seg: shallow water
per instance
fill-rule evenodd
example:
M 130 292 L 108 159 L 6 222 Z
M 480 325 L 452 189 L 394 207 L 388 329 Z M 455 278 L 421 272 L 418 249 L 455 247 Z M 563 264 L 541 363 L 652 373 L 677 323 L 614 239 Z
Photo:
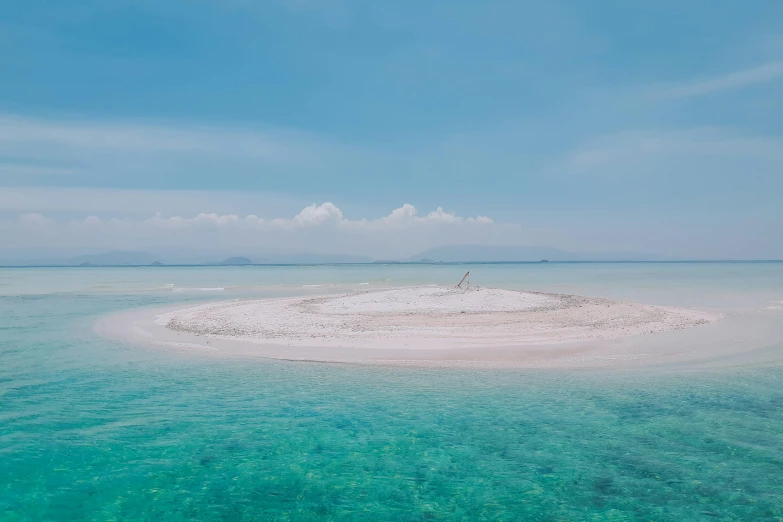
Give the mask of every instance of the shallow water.
M 653 374 L 600 371 L 438 370 L 230 359 L 126 346 L 99 338 L 91 327 L 102 314 L 134 307 L 197 299 L 321 292 L 368 286 L 449 282 L 469 268 L 475 284 L 569 292 L 770 315 L 773 322 L 783 299 L 783 264 L 607 264 L 549 265 L 422 266 L 93 269 L 0 269 L 0 520 L 781 520 L 783 510 L 783 369 L 773 356 L 767 364 L 738 364 L 721 370 L 671 369 Z M 765 350 L 783 353 L 783 339 L 776 339 Z

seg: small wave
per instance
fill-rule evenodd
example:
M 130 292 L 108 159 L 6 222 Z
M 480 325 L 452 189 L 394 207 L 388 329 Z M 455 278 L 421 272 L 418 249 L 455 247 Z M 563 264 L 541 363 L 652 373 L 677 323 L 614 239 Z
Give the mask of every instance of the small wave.
M 333 288 L 339 286 L 335 284 L 307 284 L 305 285 L 301 285 L 302 288 Z
M 218 292 L 226 290 L 224 287 L 200 288 L 176 287 L 174 287 L 173 290 L 175 292 Z
M 358 283 L 360 284 L 358 285 L 366 286 L 364 285 L 380 284 L 389 283 L 391 280 L 388 278 L 379 278 L 371 281 Z
M 158 341 L 150 343 L 154 346 L 161 347 L 167 347 L 188 350 L 214 351 L 218 351 L 216 348 L 204 345 L 192 343 L 173 342 L 163 341 Z

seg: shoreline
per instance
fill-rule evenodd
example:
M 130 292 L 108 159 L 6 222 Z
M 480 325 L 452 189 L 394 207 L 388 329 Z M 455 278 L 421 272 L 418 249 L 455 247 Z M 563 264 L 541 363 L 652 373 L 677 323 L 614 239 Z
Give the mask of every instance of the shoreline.
M 639 367 L 687 360 L 708 355 L 703 349 L 686 349 L 684 345 L 722 339 L 726 333 L 714 334 L 723 315 L 702 310 L 649 305 L 570 295 L 481 288 L 457 292 L 450 288 L 429 286 L 386 289 L 325 296 L 221 301 L 195 305 L 172 305 L 121 312 L 100 318 L 94 329 L 104 337 L 165 349 L 205 355 L 251 357 L 307 362 L 411 366 L 509 368 L 568 368 Z

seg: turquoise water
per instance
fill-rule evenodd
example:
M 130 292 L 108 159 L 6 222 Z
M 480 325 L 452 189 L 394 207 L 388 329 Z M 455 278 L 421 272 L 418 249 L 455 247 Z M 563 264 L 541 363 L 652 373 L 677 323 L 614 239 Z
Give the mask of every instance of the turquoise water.
M 91 325 L 103 314 L 128 308 L 190 300 L 321 292 L 386 285 L 450 282 L 470 268 L 475 284 L 580 293 L 765 314 L 777 322 L 783 302 L 783 264 L 647 264 L 428 266 L 69 269 L 0 269 L 0 520 L 775 520 L 783 520 L 783 367 L 774 362 L 714 370 L 625 374 L 606 371 L 440 370 L 226 359 L 122 345 L 96 336 Z M 783 353 L 783 338 L 769 348 Z

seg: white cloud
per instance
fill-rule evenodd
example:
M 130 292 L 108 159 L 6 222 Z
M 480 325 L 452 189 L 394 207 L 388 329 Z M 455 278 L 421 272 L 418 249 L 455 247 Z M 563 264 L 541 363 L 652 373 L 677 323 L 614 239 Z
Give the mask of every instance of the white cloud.
M 671 88 L 664 92 L 663 97 L 668 98 L 681 98 L 697 96 L 719 91 L 735 89 L 774 80 L 783 76 L 783 62 L 779 61 L 765 64 L 755 68 L 729 73 L 722 76 L 686 84 Z
M 46 120 L 0 114 L 0 151 L 26 151 L 31 147 L 57 147 L 61 152 L 83 150 L 123 153 L 188 152 L 201 154 L 238 155 L 276 163 L 297 163 L 302 161 L 305 146 L 315 146 L 314 140 L 301 133 L 279 130 L 262 131 L 179 124 L 142 123 L 78 120 Z
M 293 218 L 293 222 L 297 225 L 302 226 L 315 226 L 320 225 L 330 220 L 339 221 L 343 220 L 343 215 L 340 209 L 330 202 L 326 202 L 319 206 L 313 204 L 305 208 Z
M 414 206 L 406 203 L 401 207 L 394 210 L 387 216 L 382 219 L 388 222 L 394 222 L 408 220 L 414 218 L 417 212 Z
M 140 186 L 161 185 L 167 178 L 173 182 L 166 185 L 181 186 L 186 176 L 201 185 L 214 185 L 216 175 L 223 187 L 230 178 L 238 186 L 246 186 L 248 180 L 286 176 L 283 180 L 296 176 L 310 179 L 326 170 L 343 172 L 387 163 L 380 152 L 343 144 L 316 134 L 281 128 L 202 125 L 185 122 L 38 119 L 0 113 L 0 185 L 57 185 L 106 186 L 107 182 Z
M 73 169 L 67 168 L 29 165 L 16 163 L 11 162 L 0 164 L 0 179 L 7 177 L 20 177 L 29 179 L 36 177 L 43 177 L 60 178 L 73 173 Z
M 612 166 L 623 165 L 627 176 L 635 172 L 646 172 L 652 163 L 664 159 L 687 158 L 691 161 L 707 162 L 712 161 L 753 161 L 780 164 L 783 160 L 783 140 L 773 137 L 740 134 L 730 129 L 714 127 L 702 127 L 689 129 L 667 129 L 631 131 L 604 136 L 585 142 L 569 153 L 563 166 L 568 172 L 597 173 L 610 174 Z M 683 168 L 672 170 L 682 175 Z
M 221 214 L 246 213 L 251 214 L 261 207 L 272 214 L 283 214 L 302 207 L 308 202 L 300 198 L 273 193 L 245 191 L 170 190 L 145 190 L 68 187 L 0 187 L 0 210 L 9 213 L 22 213 L 35 212 L 46 215 L 65 214 L 80 217 L 86 214 L 99 215 L 115 215 L 138 218 L 159 214 L 174 215 L 195 215 L 202 212 Z
M 173 229 L 204 226 L 215 227 L 230 227 L 279 229 L 310 228 L 332 225 L 337 228 L 352 230 L 364 230 L 388 228 L 400 228 L 441 224 L 451 225 L 466 224 L 476 224 L 483 225 L 492 224 L 493 220 L 485 216 L 481 216 L 464 218 L 445 211 L 440 207 L 423 217 L 417 216 L 417 210 L 413 205 L 405 204 L 385 216 L 374 219 L 364 219 L 353 220 L 346 218 L 340 208 L 328 201 L 320 205 L 312 204 L 304 208 L 292 218 L 277 218 L 263 219 L 252 213 L 244 217 L 234 214 L 200 213 L 192 217 L 174 216 L 166 217 L 159 213 L 152 217 L 145 219 L 143 223 L 154 227 Z
M 162 228 L 177 229 L 192 226 L 215 226 L 219 227 L 239 223 L 240 221 L 239 216 L 233 214 L 227 215 L 221 215 L 214 213 L 200 213 L 193 217 L 188 218 L 184 218 L 180 216 L 164 217 L 159 213 L 154 216 L 145 220 L 144 223 L 156 227 Z
M 167 215 L 160 213 L 143 218 L 91 215 L 68 219 L 54 219 L 39 213 L 24 213 L 9 221 L 0 221 L 0 232 L 6 240 L 1 249 L 86 247 L 104 249 L 206 248 L 242 249 L 244 253 L 278 249 L 326 252 L 392 258 L 411 255 L 441 243 L 476 243 L 497 242 L 519 232 L 513 227 L 495 224 L 487 216 L 463 217 L 439 208 L 420 217 L 414 205 L 405 204 L 380 217 L 352 219 L 344 215 L 341 209 L 330 202 L 308 205 L 290 217 L 261 217 L 257 214 L 215 213 L 198 213 L 194 215 Z
M 439 206 L 437 209 L 431 212 L 427 215 L 427 219 L 433 221 L 437 222 L 450 223 L 458 223 L 462 221 L 462 218 L 457 217 L 455 214 L 446 212 Z
M 37 213 L 24 213 L 19 216 L 19 223 L 26 226 L 38 226 L 47 225 L 51 222 L 42 215 Z

